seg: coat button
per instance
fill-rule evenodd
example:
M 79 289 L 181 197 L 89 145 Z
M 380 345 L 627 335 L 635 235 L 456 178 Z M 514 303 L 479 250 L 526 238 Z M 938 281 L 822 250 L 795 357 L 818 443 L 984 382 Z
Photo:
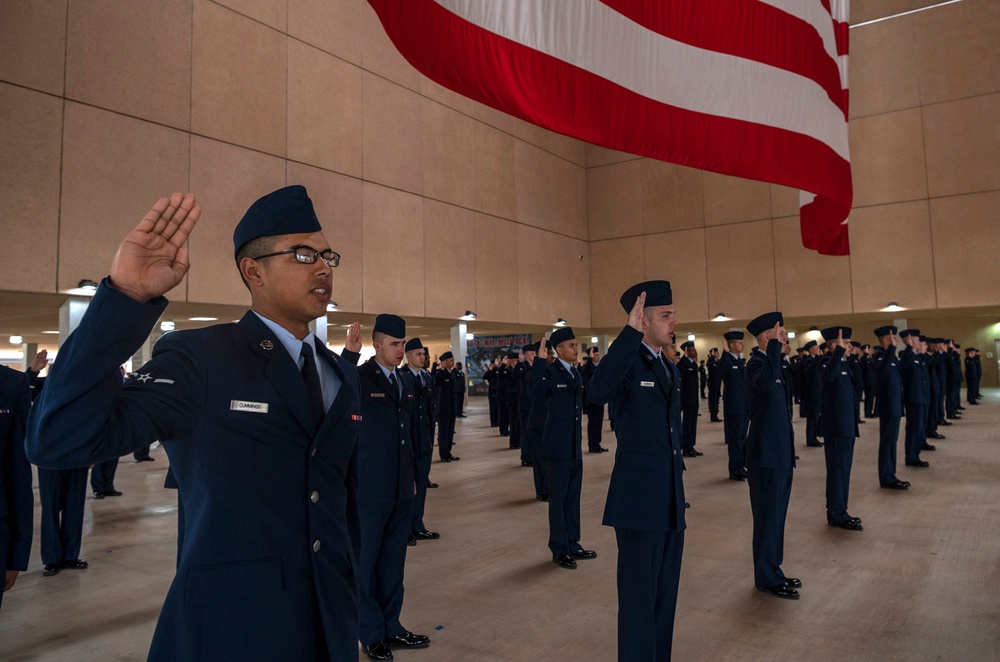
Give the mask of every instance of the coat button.
M 405 440 L 401 440 L 401 445 L 405 445 Z
M 315 448 L 313 448 L 310 453 L 311 458 L 312 457 L 315 457 L 317 453 L 317 449 Z
M 404 424 L 402 422 L 400 425 L 400 428 L 404 428 Z
M 318 491 L 313 491 L 310 496 L 310 499 L 312 503 L 317 503 L 320 497 Z
M 672 451 L 674 456 L 676 456 L 678 451 L 674 450 Z
M 315 540 L 312 546 L 313 551 L 316 552 L 320 551 L 321 547 L 321 543 L 319 540 Z

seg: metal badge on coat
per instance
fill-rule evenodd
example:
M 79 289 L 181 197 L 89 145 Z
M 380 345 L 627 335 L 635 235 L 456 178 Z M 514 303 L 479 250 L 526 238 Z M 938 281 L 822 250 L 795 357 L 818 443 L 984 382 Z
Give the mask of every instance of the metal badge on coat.
M 273 342 L 269 340 L 262 340 L 260 343 L 260 347 L 265 350 L 272 350 L 274 346 Z

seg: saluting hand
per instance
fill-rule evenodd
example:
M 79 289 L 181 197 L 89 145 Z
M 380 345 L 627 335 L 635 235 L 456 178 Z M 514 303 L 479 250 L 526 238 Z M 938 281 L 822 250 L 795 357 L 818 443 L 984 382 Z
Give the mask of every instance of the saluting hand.
M 644 304 L 646 296 L 646 292 L 642 292 L 637 298 L 633 307 L 629 314 L 628 325 L 640 332 L 643 332 L 642 323 Z
M 361 332 L 362 326 L 360 323 L 356 322 L 351 324 L 348 330 L 345 345 L 346 350 L 356 353 L 360 353 L 362 346 Z
M 47 363 L 47 350 L 43 349 L 37 353 L 31 364 L 30 369 L 34 372 L 38 373 L 46 367 Z
M 897 339 L 895 335 L 891 330 L 889 335 L 890 339 L 890 346 L 895 347 L 897 346 Z
M 163 295 L 177 285 L 189 269 L 187 240 L 201 214 L 201 209 L 196 203 L 194 193 L 183 194 L 174 192 L 169 199 L 161 198 L 126 237 L 116 252 L 111 269 L 111 282 L 117 289 L 131 298 L 143 303 Z

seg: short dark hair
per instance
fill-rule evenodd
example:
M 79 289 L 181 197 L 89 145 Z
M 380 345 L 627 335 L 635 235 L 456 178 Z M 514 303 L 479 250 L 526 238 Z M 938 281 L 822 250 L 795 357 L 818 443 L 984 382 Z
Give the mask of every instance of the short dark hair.
M 236 255 L 236 264 L 239 271 L 241 279 L 249 291 L 250 287 L 243 275 L 240 266 L 243 258 L 252 258 L 272 252 L 276 241 L 274 236 L 264 236 L 249 241 L 241 246 Z

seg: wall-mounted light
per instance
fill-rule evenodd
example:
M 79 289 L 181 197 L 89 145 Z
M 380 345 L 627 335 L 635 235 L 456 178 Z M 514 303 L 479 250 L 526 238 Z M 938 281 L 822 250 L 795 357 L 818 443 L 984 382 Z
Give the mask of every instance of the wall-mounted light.
M 329 312 L 334 312 L 337 310 L 338 306 L 339 305 L 335 302 L 331 301 L 327 303 L 326 310 L 329 314 Z
M 459 318 L 460 320 L 469 321 L 476 320 L 477 318 L 476 313 L 470 310 L 467 310 L 464 315 Z
M 160 322 L 160 330 L 164 332 L 169 332 L 175 330 L 175 324 L 173 321 L 165 320 Z
M 687 336 L 687 340 L 692 342 L 695 341 L 696 337 L 695 334 L 688 334 Z
M 218 317 L 197 316 L 199 317 L 193 317 L 189 318 L 189 321 L 204 322 L 217 321 Z
M 60 332 L 57 330 L 46 330 L 41 332 L 42 334 L 49 335 L 58 335 Z
M 727 317 L 724 313 L 720 312 L 712 319 L 712 321 L 719 322 L 731 321 L 731 318 Z
M 891 301 L 886 307 L 882 309 L 884 313 L 885 312 L 897 312 L 905 310 L 905 309 L 899 306 L 897 302 Z
M 10 335 L 9 340 L 10 344 L 15 345 L 19 345 L 23 343 L 23 337 L 20 335 Z
M 474 340 L 475 336 L 475 334 L 471 332 L 467 332 L 465 336 L 466 341 L 470 341 Z
M 75 288 L 72 288 L 67 291 L 68 294 L 78 296 L 94 296 L 98 287 L 98 283 L 92 280 L 86 279 L 82 279 Z
M 596 344 L 599 342 L 599 338 L 597 336 L 593 336 L 590 340 L 591 344 Z
M 796 338 L 796 332 L 792 331 L 788 331 L 790 332 L 787 332 L 787 335 L 790 340 Z
M 565 319 L 561 318 L 559 318 L 555 324 L 556 327 L 563 327 L 567 325 L 567 323 Z

